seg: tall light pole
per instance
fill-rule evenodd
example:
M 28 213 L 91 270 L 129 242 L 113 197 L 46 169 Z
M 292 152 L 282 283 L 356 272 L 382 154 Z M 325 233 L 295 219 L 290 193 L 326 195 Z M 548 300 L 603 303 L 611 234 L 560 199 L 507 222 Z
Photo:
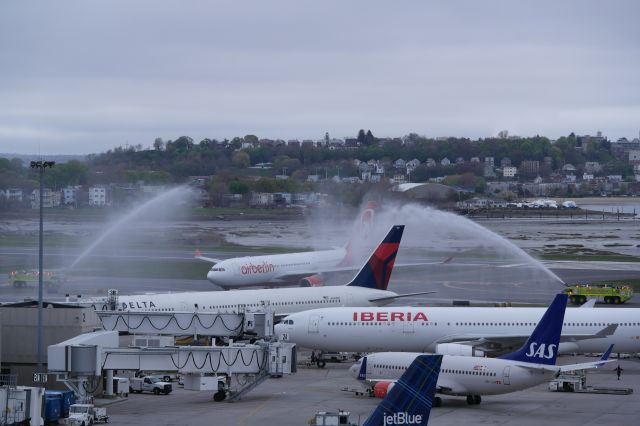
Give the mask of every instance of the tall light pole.
M 37 372 L 42 373 L 43 371 L 43 285 L 43 277 L 44 273 L 43 268 L 43 211 L 44 185 L 43 180 L 44 176 L 44 172 L 47 167 L 51 168 L 55 165 L 55 161 L 31 161 L 30 167 L 39 170 L 39 273 L 38 302 L 37 344 Z

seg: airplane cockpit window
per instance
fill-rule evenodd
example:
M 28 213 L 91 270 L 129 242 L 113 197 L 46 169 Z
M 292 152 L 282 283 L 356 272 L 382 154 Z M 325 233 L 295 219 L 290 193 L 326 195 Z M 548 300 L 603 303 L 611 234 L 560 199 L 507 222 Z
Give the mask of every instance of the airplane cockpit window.
M 213 272 L 225 272 L 225 268 L 219 267 L 217 268 L 215 267 L 210 270 Z

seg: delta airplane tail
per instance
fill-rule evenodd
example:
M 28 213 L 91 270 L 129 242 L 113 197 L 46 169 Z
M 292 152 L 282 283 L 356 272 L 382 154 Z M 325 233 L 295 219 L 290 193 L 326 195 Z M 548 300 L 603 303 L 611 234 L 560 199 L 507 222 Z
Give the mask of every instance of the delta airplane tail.
M 556 361 L 562 328 L 568 297 L 566 294 L 558 294 L 550 305 L 527 341 L 520 349 L 512 353 L 497 357 L 497 358 L 537 364 L 555 365 Z
M 385 290 L 387 289 L 393 267 L 404 229 L 404 225 L 394 225 L 390 230 L 387 235 L 371 256 L 367 262 L 360 270 L 354 279 L 347 285 L 363 287 L 372 289 Z
M 396 383 L 394 387 L 377 407 L 367 420 L 363 424 L 363 426 L 418 425 L 427 425 L 435 392 L 443 355 L 419 355 Z

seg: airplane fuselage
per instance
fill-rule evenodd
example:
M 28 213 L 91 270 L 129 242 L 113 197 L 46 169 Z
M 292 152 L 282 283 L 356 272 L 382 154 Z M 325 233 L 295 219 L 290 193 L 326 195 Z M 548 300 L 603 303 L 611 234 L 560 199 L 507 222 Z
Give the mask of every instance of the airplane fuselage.
M 475 395 L 498 395 L 526 389 L 548 381 L 555 375 L 554 371 L 532 369 L 523 367 L 520 362 L 493 358 L 486 358 L 444 355 L 438 380 L 439 393 L 458 396 Z M 409 366 L 420 353 L 385 352 L 367 355 L 367 380 L 397 380 Z M 356 379 L 362 360 L 350 368 L 351 375 Z
M 206 276 L 209 281 L 224 288 L 234 288 L 267 284 L 280 285 L 295 283 L 298 277 L 317 274 L 332 270 L 341 264 L 345 258 L 347 251 L 343 248 L 338 249 L 285 254 L 240 257 L 225 260 L 213 266 Z
M 287 314 L 322 307 L 357 306 L 383 306 L 391 301 L 371 302 L 371 299 L 396 296 L 395 292 L 351 286 L 327 286 L 327 287 L 268 289 L 229 291 L 188 292 L 125 296 L 119 296 L 118 301 L 118 309 L 128 311 L 144 311 L 161 312 L 184 311 L 209 312 L 236 312 L 248 309 L 255 310 L 268 309 L 278 315 Z M 92 304 L 96 310 L 108 310 L 106 302 Z
M 337 351 L 369 352 L 392 351 L 435 352 L 438 343 L 452 343 L 471 340 L 485 336 L 529 336 L 544 313 L 545 308 L 492 308 L 436 307 L 415 308 L 411 307 L 387 307 L 383 308 L 346 308 L 318 309 L 291 315 L 287 324 L 276 325 L 276 334 L 281 338 L 307 348 Z M 610 324 L 619 324 L 615 332 L 607 337 L 562 342 L 559 349 L 560 353 L 582 352 L 605 352 L 610 344 L 615 344 L 616 352 L 640 352 L 640 308 L 571 308 L 566 310 L 562 332 L 563 335 L 594 335 Z

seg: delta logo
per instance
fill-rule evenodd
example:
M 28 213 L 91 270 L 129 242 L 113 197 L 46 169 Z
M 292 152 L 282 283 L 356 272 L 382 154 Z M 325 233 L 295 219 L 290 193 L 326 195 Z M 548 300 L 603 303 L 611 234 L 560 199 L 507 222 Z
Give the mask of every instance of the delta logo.
M 407 412 L 397 412 L 392 415 L 385 413 L 383 416 L 383 425 L 417 425 L 422 424 L 423 420 L 423 414 L 411 414 Z
M 370 322 L 381 322 L 398 321 L 405 322 L 428 321 L 427 315 L 423 312 L 419 312 L 415 313 L 411 312 L 395 312 L 397 311 L 386 312 L 382 311 L 374 312 L 361 311 L 363 312 L 353 312 L 353 321 Z
M 128 303 L 123 301 L 122 306 L 123 311 L 124 310 L 131 309 L 141 309 L 156 308 L 156 306 L 153 301 L 129 301 Z
M 251 263 L 246 264 L 241 266 L 241 275 L 248 275 L 268 273 L 274 272 L 276 268 L 274 264 L 266 262 L 262 262 L 264 263 L 258 265 Z

